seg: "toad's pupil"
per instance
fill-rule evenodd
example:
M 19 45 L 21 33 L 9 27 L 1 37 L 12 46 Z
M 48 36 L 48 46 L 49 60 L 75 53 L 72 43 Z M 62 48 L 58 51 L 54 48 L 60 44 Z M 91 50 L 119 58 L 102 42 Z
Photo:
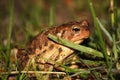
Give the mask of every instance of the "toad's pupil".
M 81 30 L 78 28 L 73 28 L 72 31 L 75 32 L 79 32 Z

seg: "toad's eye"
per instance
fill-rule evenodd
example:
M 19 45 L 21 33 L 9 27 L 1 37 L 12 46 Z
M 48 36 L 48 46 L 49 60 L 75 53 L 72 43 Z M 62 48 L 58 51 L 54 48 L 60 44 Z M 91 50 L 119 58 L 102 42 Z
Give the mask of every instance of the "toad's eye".
M 78 27 L 73 27 L 72 30 L 75 34 L 76 33 L 80 31 L 80 28 Z

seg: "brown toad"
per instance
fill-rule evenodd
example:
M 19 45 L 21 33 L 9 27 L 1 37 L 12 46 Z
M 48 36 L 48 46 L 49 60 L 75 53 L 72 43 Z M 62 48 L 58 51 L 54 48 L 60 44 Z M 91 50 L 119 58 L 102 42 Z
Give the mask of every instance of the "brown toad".
M 62 63 L 66 58 L 72 54 L 73 54 L 74 50 L 65 46 L 59 44 L 55 42 L 48 38 L 48 34 L 50 34 L 54 35 L 58 37 L 65 38 L 63 39 L 69 40 L 74 43 L 79 44 L 85 39 L 89 37 L 90 34 L 89 25 L 87 21 L 88 20 L 83 20 L 79 22 L 72 22 L 58 26 L 59 27 L 54 27 L 45 31 L 44 31 L 36 36 L 29 44 L 27 47 L 26 51 L 22 50 L 19 51 L 17 56 L 19 59 L 20 65 L 18 66 L 22 66 L 26 68 L 24 69 L 28 69 L 28 66 L 30 69 L 30 65 L 34 65 L 41 70 L 46 71 L 48 71 L 50 69 L 52 70 L 54 66 L 57 63 L 55 62 L 60 63 Z

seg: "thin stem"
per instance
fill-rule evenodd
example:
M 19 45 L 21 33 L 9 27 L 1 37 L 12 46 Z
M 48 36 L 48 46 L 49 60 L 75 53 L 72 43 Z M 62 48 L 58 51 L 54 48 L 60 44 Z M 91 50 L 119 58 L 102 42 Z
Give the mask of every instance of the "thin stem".
M 12 30 L 13 20 L 13 16 L 14 4 L 14 0 L 13 0 L 9 1 L 10 12 L 9 10 L 10 14 L 9 22 L 8 29 L 8 38 L 7 49 L 7 53 L 6 58 L 7 56 L 6 60 L 7 58 L 6 70 L 9 66 L 10 62 L 10 48 L 11 44 L 10 46 L 11 40 L 11 36 Z

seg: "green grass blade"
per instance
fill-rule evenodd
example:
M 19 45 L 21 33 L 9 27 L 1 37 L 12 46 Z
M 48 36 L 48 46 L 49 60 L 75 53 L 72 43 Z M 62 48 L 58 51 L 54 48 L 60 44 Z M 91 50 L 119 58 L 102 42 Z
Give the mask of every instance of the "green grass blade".
M 108 74 L 112 80 L 114 80 L 114 79 L 111 72 L 110 73 L 111 69 L 110 71 L 112 65 L 111 64 L 109 61 L 109 59 L 107 53 L 105 42 L 103 37 L 102 34 L 101 30 L 99 26 L 100 26 L 97 20 L 96 15 L 94 10 L 93 5 L 91 1 L 92 0 L 88 0 L 88 3 L 93 17 L 94 23 L 96 29 L 97 35 L 99 39 L 99 43 L 101 44 L 99 44 L 102 51 L 104 55 L 106 62 L 107 68 L 108 66 Z
M 97 21 L 100 26 L 101 30 L 103 31 L 110 41 L 111 42 L 113 42 L 113 40 L 109 32 L 107 31 L 98 18 L 97 17 Z
M 93 5 L 91 1 L 92 0 L 88 0 L 88 3 L 90 7 L 91 12 L 93 17 L 94 23 L 96 30 L 99 40 L 99 43 L 101 44 L 99 44 L 101 48 L 104 55 L 106 62 L 106 64 L 109 68 L 110 66 L 110 65 L 107 54 L 106 47 L 104 39 L 102 35 L 102 33 L 97 20 L 96 15 L 94 10 Z
M 93 55 L 94 59 L 95 57 L 99 57 L 103 58 L 103 54 L 100 52 L 91 48 L 87 47 L 81 45 L 75 44 L 67 40 L 60 38 L 61 37 L 58 38 L 50 34 L 47 36 L 54 41 L 60 44 L 67 46 L 76 50 L 84 52 L 88 54 Z
M 14 0 L 10 0 L 12 1 L 9 1 L 9 6 L 10 10 L 9 8 L 10 12 L 9 10 L 10 14 L 9 17 L 10 15 L 9 19 L 8 32 L 8 38 L 7 49 L 7 53 L 6 58 L 7 56 L 6 60 L 7 58 L 6 63 L 6 69 L 9 67 L 10 63 L 10 44 L 11 40 L 12 28 L 13 20 L 13 16 L 14 4 Z

